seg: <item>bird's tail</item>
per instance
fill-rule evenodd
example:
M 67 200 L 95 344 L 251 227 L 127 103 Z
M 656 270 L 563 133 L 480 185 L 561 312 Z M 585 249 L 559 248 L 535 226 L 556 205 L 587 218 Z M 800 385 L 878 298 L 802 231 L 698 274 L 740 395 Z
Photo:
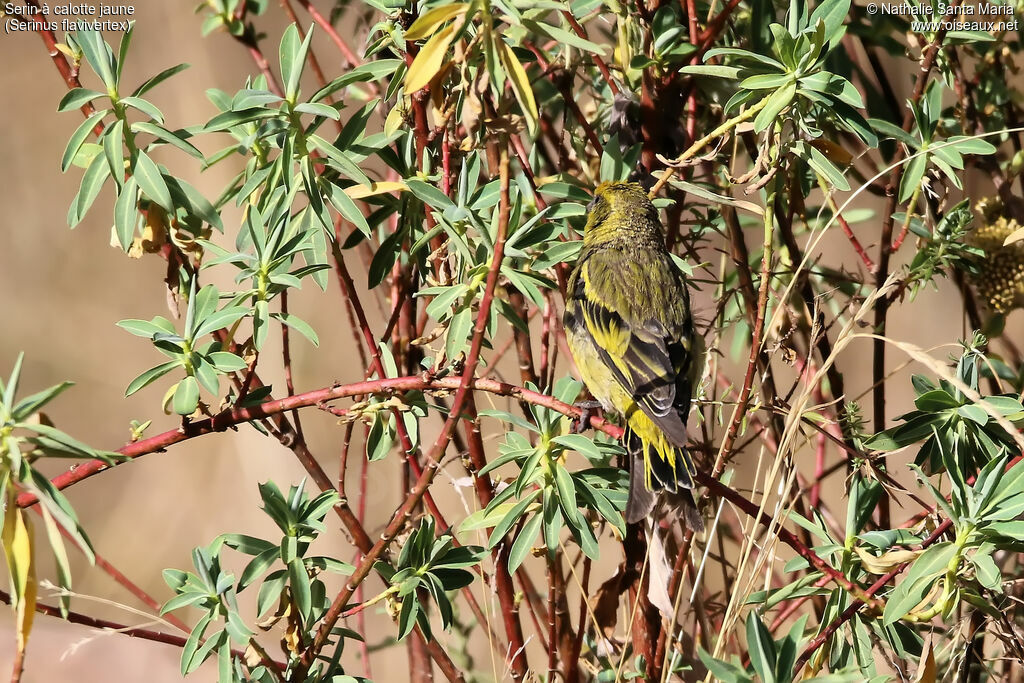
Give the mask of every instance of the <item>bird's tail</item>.
M 626 445 L 630 455 L 630 484 L 626 510 L 626 521 L 632 524 L 643 520 L 652 513 L 660 498 L 677 510 L 687 527 L 697 532 L 703 531 L 704 525 L 692 493 L 694 485 L 692 460 L 685 448 L 672 445 L 662 438 L 653 442 L 639 437 L 635 432 L 627 429 Z

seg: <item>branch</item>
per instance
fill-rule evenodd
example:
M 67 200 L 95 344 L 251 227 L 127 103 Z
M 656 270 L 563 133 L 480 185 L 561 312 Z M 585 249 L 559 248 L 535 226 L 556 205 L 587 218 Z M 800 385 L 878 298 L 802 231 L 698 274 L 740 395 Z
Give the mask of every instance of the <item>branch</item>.
M 477 367 L 504 252 L 510 214 L 508 156 L 507 147 L 503 146 L 501 153 L 501 198 L 495 247 L 474 329 L 473 337 L 463 373 L 458 380 L 458 386 L 450 414 L 426 459 L 426 466 L 407 497 L 378 541 L 364 557 L 346 586 L 337 596 L 325 615 L 312 645 L 303 652 L 302 663 L 307 670 L 326 642 L 337 620 L 357 585 L 368 575 L 376 561 L 406 524 L 414 509 L 422 499 L 438 470 L 441 457 L 447 447 L 458 419 L 467 404 L 472 405 L 470 390 Z M 451 671 L 445 671 L 450 680 L 464 680 L 453 664 Z M 525 655 L 513 661 L 521 661 L 525 673 Z M 436 645 L 436 640 L 428 645 Z

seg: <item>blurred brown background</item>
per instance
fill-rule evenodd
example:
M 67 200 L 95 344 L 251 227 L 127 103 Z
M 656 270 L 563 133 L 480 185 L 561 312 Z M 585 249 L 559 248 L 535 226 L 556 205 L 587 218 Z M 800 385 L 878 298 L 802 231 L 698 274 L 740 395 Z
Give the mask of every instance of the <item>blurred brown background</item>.
M 123 390 L 134 376 L 162 359 L 148 344 L 113 325 L 118 320 L 168 314 L 163 283 L 164 261 L 153 255 L 134 261 L 109 245 L 112 196 L 106 189 L 85 221 L 74 231 L 67 230 L 66 211 L 82 177 L 80 168 L 61 175 L 58 162 L 68 137 L 82 119 L 80 112 L 55 113 L 66 88 L 38 35 L 28 32 L 0 35 L 0 77 L 6 104 L 0 118 L 4 154 L 0 168 L 0 373 L 6 377 L 19 351 L 26 351 L 21 391 L 26 394 L 67 379 L 77 383 L 47 410 L 58 427 L 98 448 L 116 448 L 127 441 L 129 420 L 153 420 L 150 435 L 174 428 L 177 420 L 160 412 L 159 402 L 170 376 L 126 400 Z M 237 432 L 202 437 L 92 478 L 67 492 L 98 552 L 159 600 L 171 596 L 159 573 L 166 567 L 191 568 L 190 550 L 227 530 L 276 538 L 277 532 L 261 512 L 256 483 L 272 479 L 284 489 L 305 476 L 289 450 L 245 427 Z M 215 111 L 202 94 L 207 88 L 238 89 L 255 69 L 247 53 L 224 33 L 200 38 L 200 20 L 186 3 L 139 2 L 135 6 L 136 32 L 123 80 L 129 87 L 184 59 L 192 67 L 149 93 L 172 127 L 204 123 Z M 25 681 L 179 681 L 179 651 L 176 647 L 127 638 L 39 616 L 29 642 Z M 319 352 L 295 334 L 293 355 L 298 391 L 361 378 L 362 373 L 341 308 L 342 299 L 333 280 L 325 295 L 310 284 L 291 301 L 292 310 L 313 324 L 322 338 Z M 954 341 L 963 332 L 955 290 L 947 282 L 939 293 L 926 291 L 891 317 L 889 335 L 925 346 Z M 105 602 L 75 599 L 73 608 L 95 616 L 140 626 L 147 620 L 117 606 L 144 607 L 72 549 L 75 591 Z M 381 528 L 400 496 L 400 480 L 393 460 L 370 468 L 372 497 L 366 525 L 372 536 Z M 313 451 L 334 477 L 341 432 L 328 414 L 308 409 L 302 417 Z M 213 199 L 238 166 L 221 165 L 200 176 L 189 158 L 173 150 L 156 156 Z M 870 383 L 869 344 L 860 341 L 839 359 L 852 396 L 865 391 Z M 374 658 L 374 678 L 382 682 L 406 678 L 405 648 Z M 276 70 L 276 43 L 285 19 L 275 2 L 258 25 L 272 36 L 264 48 Z M 0 672 L 9 670 L 15 640 L 9 610 L 0 608 Z M 829 262 L 858 266 L 846 240 L 837 231 L 825 241 Z M 911 390 L 907 371 L 895 383 L 889 418 L 907 410 Z M 376 612 L 369 615 L 369 643 L 379 643 L 396 632 L 389 618 Z M 336 531 L 324 538 L 321 551 L 351 561 L 350 548 Z M 696 299 L 697 316 L 711 316 L 715 307 L 706 288 Z M 335 50 L 318 49 L 326 73 L 338 72 Z M 260 371 L 280 391 L 284 383 L 271 360 Z M 596 567 L 592 586 L 608 577 L 618 558 L 609 556 L 604 567 Z M 870 249 L 875 223 L 854 226 Z M 453 497 L 445 506 L 457 521 L 462 504 Z M 215 671 L 208 667 L 190 680 L 215 680 Z M 375 305 L 367 306 L 376 330 L 383 327 Z M 280 358 L 273 334 L 265 358 Z M 67 463 L 45 463 L 49 475 L 61 472 Z M 893 368 L 906 359 L 893 349 L 889 356 Z M 235 215 L 228 211 L 224 223 L 232 237 Z M 478 667 L 489 671 L 488 655 L 481 651 Z M 199 143 L 205 153 L 215 151 L 207 139 Z M 40 599 L 52 605 L 56 601 L 43 589 Z M 933 354 L 944 359 L 952 347 Z M 366 584 L 378 591 L 375 577 Z M 354 649 L 345 658 L 355 664 Z

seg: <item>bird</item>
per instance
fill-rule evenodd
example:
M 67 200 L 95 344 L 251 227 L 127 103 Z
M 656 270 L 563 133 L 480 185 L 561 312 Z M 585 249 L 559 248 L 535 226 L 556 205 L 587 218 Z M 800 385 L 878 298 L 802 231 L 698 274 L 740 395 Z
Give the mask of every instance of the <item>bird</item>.
M 563 321 L 567 343 L 583 383 L 605 411 L 619 413 L 624 423 L 624 441 L 630 457 L 630 483 L 625 515 L 627 523 L 634 524 L 650 517 L 662 492 L 680 511 L 687 526 L 697 532 L 704 528 L 693 495 L 695 469 L 687 447 L 687 418 L 703 355 L 703 342 L 694 327 L 685 277 L 668 252 L 658 213 L 641 184 L 626 182 L 603 182 L 597 188 L 589 205 L 582 245 L 576 265 L 568 278 Z

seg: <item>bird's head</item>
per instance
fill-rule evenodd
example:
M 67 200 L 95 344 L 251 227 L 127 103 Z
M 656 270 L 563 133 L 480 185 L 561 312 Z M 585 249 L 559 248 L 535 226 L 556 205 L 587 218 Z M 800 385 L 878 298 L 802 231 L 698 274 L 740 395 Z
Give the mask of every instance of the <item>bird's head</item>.
M 595 190 L 594 197 L 588 206 L 588 218 L 585 229 L 584 240 L 589 243 L 606 241 L 617 237 L 633 239 L 642 238 L 663 240 L 662 231 L 657 211 L 648 197 L 647 193 L 640 184 L 624 182 L 603 182 Z

